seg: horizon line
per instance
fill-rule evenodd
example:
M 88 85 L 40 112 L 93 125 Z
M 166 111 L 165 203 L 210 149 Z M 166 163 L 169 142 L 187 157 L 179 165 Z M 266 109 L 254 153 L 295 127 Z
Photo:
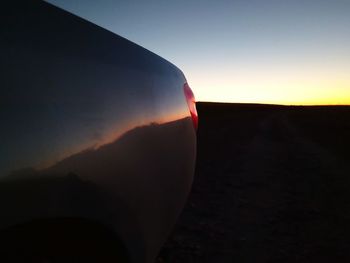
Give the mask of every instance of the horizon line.
M 295 107 L 350 107 L 350 104 L 284 104 L 272 103 L 252 102 L 231 102 L 215 101 L 211 101 L 199 100 L 195 102 L 198 103 L 203 103 L 222 104 L 232 104 L 251 105 L 257 105 L 276 106 Z

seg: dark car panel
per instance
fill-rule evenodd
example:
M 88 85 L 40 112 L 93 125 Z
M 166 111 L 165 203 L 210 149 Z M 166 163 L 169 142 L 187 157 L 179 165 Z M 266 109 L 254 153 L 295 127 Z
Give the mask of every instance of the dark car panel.
M 183 206 L 192 182 L 195 153 L 195 132 L 183 91 L 186 81 L 181 71 L 169 62 L 121 37 L 44 2 L 38 1 L 2 4 L 0 20 L 1 49 L 0 124 L 0 228 L 4 229 L 37 221 L 63 220 L 68 218 L 90 220 L 111 228 L 126 247 L 132 262 L 152 262 Z

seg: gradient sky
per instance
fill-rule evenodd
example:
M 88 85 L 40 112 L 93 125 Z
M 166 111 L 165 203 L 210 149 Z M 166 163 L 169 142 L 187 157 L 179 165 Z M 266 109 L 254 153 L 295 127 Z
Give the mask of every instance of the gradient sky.
M 124 0 L 107 0 L 103 1 L 87 0 L 50 0 L 50 2 L 122 36 L 162 56 L 182 69 L 199 101 L 215 101 L 290 104 L 350 104 L 350 0 L 201 0 L 150 0 L 146 1 Z

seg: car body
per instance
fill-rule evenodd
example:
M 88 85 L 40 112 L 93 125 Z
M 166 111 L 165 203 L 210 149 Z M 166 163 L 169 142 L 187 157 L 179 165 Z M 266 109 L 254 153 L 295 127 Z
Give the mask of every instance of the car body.
M 14 3 L 8 2 L 1 7 L 1 33 L 0 140 L 0 216 L 1 242 L 7 244 L 1 253 L 4 262 L 12 257 L 26 260 L 26 256 L 56 262 L 77 262 L 75 258 L 88 255 L 90 259 L 111 253 L 122 262 L 153 262 L 185 203 L 193 179 L 196 149 L 196 135 L 193 112 L 195 108 L 191 105 L 192 117 L 184 92 L 187 88 L 186 80 L 182 72 L 168 61 L 137 45 L 98 26 L 42 1 L 22 1 Z M 110 241 L 115 243 L 114 252 L 106 252 Z

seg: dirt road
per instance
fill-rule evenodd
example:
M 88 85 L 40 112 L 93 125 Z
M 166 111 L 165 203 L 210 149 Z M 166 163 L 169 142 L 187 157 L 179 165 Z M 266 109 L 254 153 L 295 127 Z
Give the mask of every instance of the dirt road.
M 350 162 L 348 150 L 350 145 L 349 133 L 350 108 L 308 108 L 249 105 L 200 104 L 198 108 L 201 122 L 198 137 L 198 156 L 196 176 L 193 190 L 188 203 L 172 235 L 160 254 L 158 262 L 342 262 L 350 262 Z

